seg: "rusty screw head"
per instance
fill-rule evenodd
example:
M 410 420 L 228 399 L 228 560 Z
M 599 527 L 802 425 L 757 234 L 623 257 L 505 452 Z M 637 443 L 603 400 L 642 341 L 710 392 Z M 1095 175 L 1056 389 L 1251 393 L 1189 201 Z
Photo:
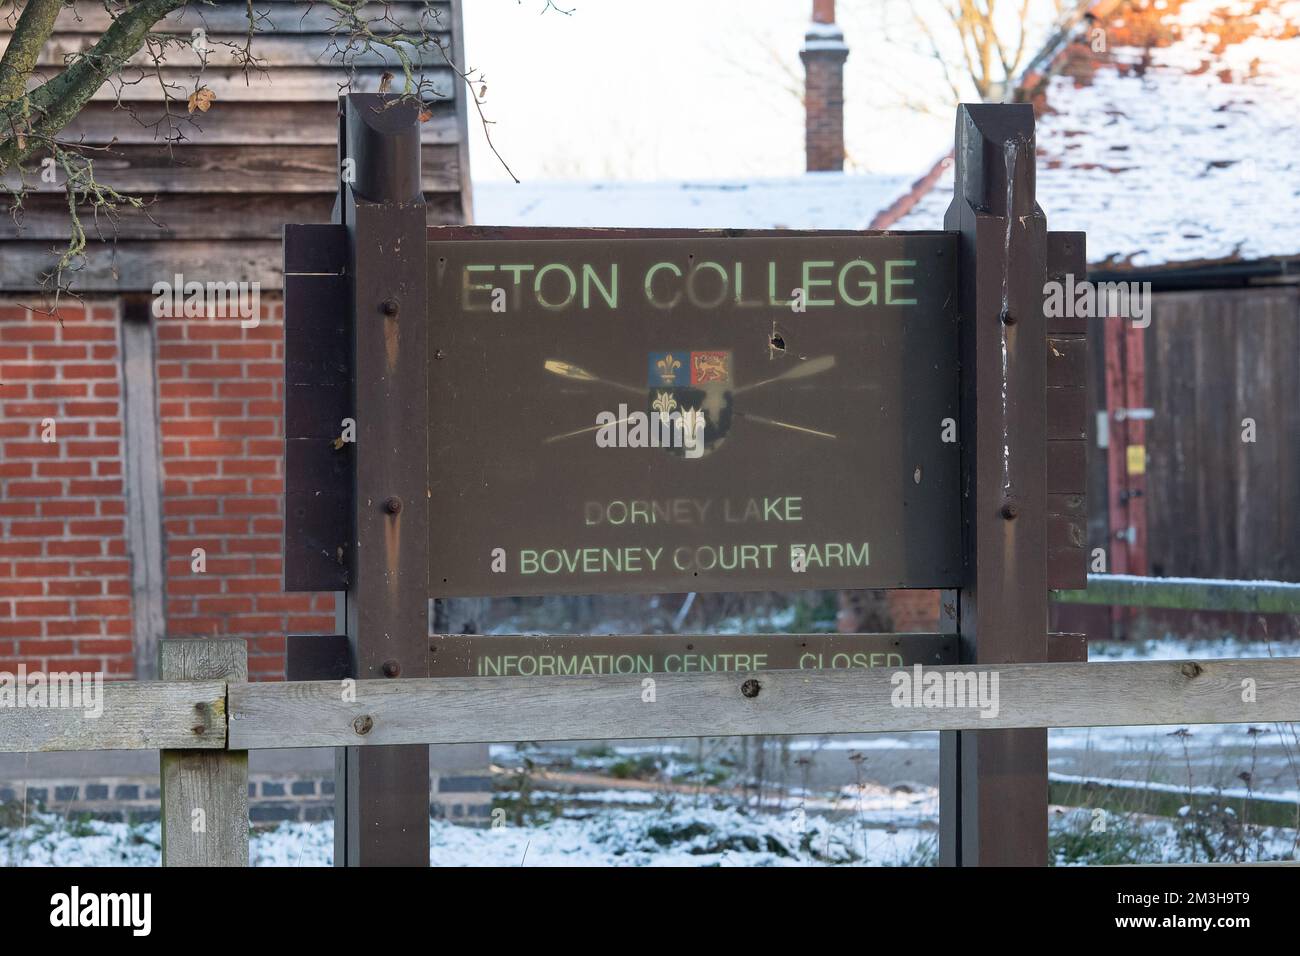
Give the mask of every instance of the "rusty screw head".
M 399 310 L 398 303 L 393 299 L 385 299 L 380 307 L 382 313 L 387 316 L 396 316 Z
M 1004 519 L 1011 520 L 1015 519 L 1019 513 L 1018 506 L 1013 502 L 1008 501 L 1003 504 L 1001 510 L 1001 514 Z
M 741 692 L 744 697 L 752 699 L 757 697 L 761 690 L 761 685 L 759 681 L 751 678 L 743 682 L 741 686 Z
M 359 735 L 367 735 L 373 727 L 373 718 L 369 715 L 361 715 L 354 719 L 353 724 L 354 731 Z
M 386 677 L 393 678 L 400 676 L 401 670 L 401 665 L 397 660 L 391 659 L 384 662 L 382 666 L 382 672 Z
M 397 514 L 401 512 L 403 505 L 402 500 L 396 496 L 390 496 L 384 503 L 385 510 L 390 514 Z
M 208 706 L 206 702 L 197 702 L 194 707 L 196 714 L 196 718 L 205 723 L 197 723 L 191 727 L 191 732 L 198 736 L 202 736 L 206 734 L 207 727 L 206 722 L 210 719 Z

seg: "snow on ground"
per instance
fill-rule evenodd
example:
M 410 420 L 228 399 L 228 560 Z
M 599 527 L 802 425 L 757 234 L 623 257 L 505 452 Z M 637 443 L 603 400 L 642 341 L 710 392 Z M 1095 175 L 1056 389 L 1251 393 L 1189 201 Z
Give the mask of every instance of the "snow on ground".
M 933 862 L 935 835 L 930 829 L 916 827 L 872 828 L 853 818 L 833 820 L 797 811 L 775 814 L 750 814 L 735 808 L 685 807 L 666 805 L 652 811 L 616 807 L 574 812 L 536 825 L 472 828 L 433 820 L 430 827 L 431 863 L 442 866 L 742 866 L 913 865 Z M 19 866 L 157 866 L 160 854 L 160 828 L 158 823 L 135 825 L 97 821 L 70 822 L 51 814 L 34 814 L 26 826 L 0 831 L 0 863 Z M 256 866 L 330 866 L 333 858 L 333 823 L 288 823 L 252 835 L 249 861 Z
M 1297 842 L 1297 831 L 1283 828 L 1238 828 L 1223 819 L 1209 819 L 1185 806 L 1179 818 L 1125 816 L 1117 814 L 1098 815 L 1098 811 L 1082 808 L 1063 810 L 1056 814 L 1049 831 L 1049 850 L 1056 865 L 1177 864 L 1181 863 L 1287 861 L 1300 861 L 1300 846 Z
M 797 810 L 758 814 L 731 807 L 692 807 L 670 802 L 649 811 L 614 806 L 571 812 L 535 825 L 473 828 L 433 820 L 430 826 L 431 864 L 442 866 L 807 866 L 848 865 L 897 866 L 934 865 L 937 843 L 934 825 L 871 826 L 855 814 L 835 819 Z M 1233 828 L 1230 809 L 1226 822 L 1187 809 L 1179 818 L 1109 815 L 1099 830 L 1095 811 L 1053 808 L 1049 826 L 1053 859 L 1056 865 L 1277 860 L 1300 860 L 1296 831 L 1282 828 Z M 158 823 L 132 825 L 97 821 L 68 821 L 56 815 L 36 813 L 22 826 L 0 831 L 0 864 L 12 866 L 158 866 L 160 854 L 160 828 Z M 249 861 L 256 867 L 332 866 L 333 824 L 323 823 L 286 823 L 252 834 Z
M 1264 795 L 1245 787 L 1216 788 L 1205 786 L 1188 787 L 1184 784 L 1164 784 L 1156 782 L 1145 782 L 1142 787 L 1148 791 L 1227 800 L 1247 799 L 1276 801 L 1283 804 L 1290 804 L 1300 801 L 1300 791 L 1290 790 L 1269 793 Z M 1051 779 L 1060 783 L 1093 784 L 1101 786 L 1124 787 L 1132 786 L 1132 781 L 1113 778 L 1064 774 L 1051 774 Z
M 561 817 L 539 827 L 510 826 L 476 831 L 461 827 L 444 827 L 435 834 L 430 856 L 441 864 L 549 866 L 580 865 L 611 866 L 796 866 L 842 864 L 905 865 L 928 861 L 935 834 L 914 828 L 889 830 L 868 828 L 853 819 L 836 821 L 797 812 L 753 815 L 730 808 L 664 809 L 653 811 L 600 810 L 581 818 Z
M 831 794 L 821 795 L 792 788 L 782 791 L 774 787 L 764 795 L 763 813 L 792 812 L 850 814 L 862 825 L 885 827 L 904 826 L 925 826 L 938 820 L 938 790 L 932 787 L 887 787 L 879 783 L 846 784 Z M 716 789 L 696 794 L 685 788 L 673 790 L 650 783 L 642 786 L 607 790 L 561 790 L 531 789 L 525 794 L 518 791 L 498 791 L 495 796 L 498 801 L 509 802 L 524 799 L 535 805 L 621 805 L 629 807 L 662 807 L 667 800 L 678 800 L 697 808 L 701 802 L 740 802 L 734 794 L 720 794 Z
M 158 866 L 160 860 L 161 828 L 159 823 L 130 825 L 96 820 L 68 820 L 57 814 L 32 810 L 18 826 L 7 829 L 0 826 L 0 866 Z
M 1187 728 L 1177 725 L 1159 725 L 1131 727 L 1057 728 L 1049 730 L 1049 750 L 1087 750 L 1109 752 L 1122 752 L 1142 749 L 1143 744 L 1156 751 L 1170 749 L 1182 754 L 1184 738 L 1194 758 L 1198 751 L 1231 748 L 1251 748 L 1255 735 L 1262 735 L 1264 743 L 1295 746 L 1294 736 L 1281 737 L 1281 732 L 1270 727 L 1255 728 L 1253 733 L 1250 725 L 1232 724 L 1228 725 L 1195 725 Z M 790 742 L 788 749 L 794 752 L 825 751 L 863 752 L 900 750 L 938 750 L 940 737 L 935 731 L 901 734 L 880 734 L 826 738 L 803 738 Z
M 1245 641 L 1229 636 L 1213 639 L 1195 639 L 1166 634 L 1163 638 L 1137 642 L 1094 644 L 1089 645 L 1089 660 L 1093 662 L 1146 660 L 1239 659 L 1300 656 L 1300 641 L 1292 640 L 1258 641 L 1254 640 Z
M 1118 752 L 1141 749 L 1144 745 L 1156 751 L 1170 749 L 1182 754 L 1184 745 L 1195 755 L 1198 751 L 1253 747 L 1258 736 L 1261 743 L 1282 746 L 1295 746 L 1295 735 L 1286 734 L 1270 725 L 1263 727 L 1241 724 L 1182 726 L 1178 725 L 1122 726 L 1081 728 L 1054 728 L 1049 730 L 1049 750 L 1083 750 Z M 939 736 L 935 731 L 902 734 L 879 734 L 826 738 L 805 738 L 790 741 L 790 751 L 839 751 L 938 750 Z

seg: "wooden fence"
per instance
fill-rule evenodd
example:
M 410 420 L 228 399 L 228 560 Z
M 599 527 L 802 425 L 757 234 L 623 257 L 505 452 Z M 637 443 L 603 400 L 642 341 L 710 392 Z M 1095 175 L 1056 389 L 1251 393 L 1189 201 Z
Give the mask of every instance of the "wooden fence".
M 246 865 L 248 861 L 247 751 L 294 747 L 361 747 L 442 743 L 919 731 L 1300 721 L 1300 659 L 1280 659 L 971 665 L 924 668 L 948 681 L 958 675 L 997 675 L 997 707 L 929 707 L 898 699 L 896 669 L 548 677 L 459 678 L 248 683 L 242 640 L 166 641 L 161 653 L 163 681 L 105 684 L 102 714 L 92 717 L 77 709 L 0 709 L 0 751 L 160 750 L 162 771 L 163 865 Z

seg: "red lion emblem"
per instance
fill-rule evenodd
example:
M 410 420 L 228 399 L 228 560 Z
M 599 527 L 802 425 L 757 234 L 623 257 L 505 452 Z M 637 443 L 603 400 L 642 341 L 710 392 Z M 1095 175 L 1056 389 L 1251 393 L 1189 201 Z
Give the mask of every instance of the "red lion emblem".
M 696 385 L 710 383 L 720 383 L 725 384 L 729 382 L 729 353 L 722 351 L 691 352 L 691 384 Z

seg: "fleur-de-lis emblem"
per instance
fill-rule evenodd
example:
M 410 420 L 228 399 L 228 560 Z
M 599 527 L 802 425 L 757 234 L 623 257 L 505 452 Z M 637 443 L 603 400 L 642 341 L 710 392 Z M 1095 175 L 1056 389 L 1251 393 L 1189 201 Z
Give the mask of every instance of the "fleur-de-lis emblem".
M 698 429 L 705 424 L 705 416 L 702 409 L 698 409 L 683 407 L 682 412 L 682 420 L 684 429 L 691 434 L 696 434 Z
M 671 411 L 677 408 L 677 402 L 670 391 L 659 391 L 656 398 L 652 404 L 652 408 L 660 413 L 661 416 L 666 418 Z
M 675 383 L 677 370 L 681 367 L 681 362 L 669 353 L 655 363 L 658 373 L 662 379 L 664 384 L 671 384 Z

